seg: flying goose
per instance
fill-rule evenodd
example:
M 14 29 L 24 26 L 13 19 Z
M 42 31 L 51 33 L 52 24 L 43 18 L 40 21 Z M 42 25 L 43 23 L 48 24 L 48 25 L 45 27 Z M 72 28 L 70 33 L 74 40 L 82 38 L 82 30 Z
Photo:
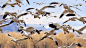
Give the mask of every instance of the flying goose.
M 67 31 L 68 34 L 69 33 L 68 28 L 67 30 L 66 26 L 63 26 L 57 23 L 51 23 L 50 22 L 49 27 L 53 28 L 57 30 L 62 29 L 64 32 L 65 35 Z
M 79 43 L 73 43 L 69 46 L 60 46 L 57 48 L 76 48 L 76 46 L 82 47 L 83 46 Z
M 65 9 L 70 10 L 70 7 L 73 7 L 81 11 L 79 8 L 69 5 L 63 3 L 57 2 L 51 2 L 50 5 L 55 4 L 60 4 L 60 6 L 59 7 L 63 5 L 63 7 L 65 10 L 67 10 Z
M 50 36 L 46 36 L 42 38 L 38 41 L 38 42 L 44 39 L 44 38 L 48 38 L 54 40 L 55 43 L 58 47 L 58 43 L 56 39 Z
M 25 27 L 26 25 L 26 24 L 24 20 L 22 20 L 18 19 L 22 16 L 27 15 L 29 13 L 24 13 L 19 15 L 15 17 L 10 18 L 13 20 L 10 22 L 11 24 L 15 22 L 21 24 L 19 23 L 24 23 Z
M 18 32 L 19 30 L 23 30 L 27 32 L 34 33 L 32 32 L 37 32 L 39 34 L 41 33 L 39 32 L 43 30 L 37 30 L 36 28 L 32 27 L 25 27 L 21 26 L 18 28 Z
M 78 20 L 84 23 L 82 24 L 85 24 L 86 22 L 85 18 L 86 18 L 86 17 L 71 17 L 73 18 L 70 18 L 63 23 L 63 24 L 69 21 L 74 21 Z
M 14 5 L 19 5 L 17 6 L 21 7 L 20 4 L 16 3 L 11 4 L 7 3 L 6 3 L 2 6 L 0 6 L 1 8 L 5 8 L 7 5 L 11 5 L 9 6 L 14 7 Z
M 56 33 L 54 33 L 55 29 L 50 30 L 52 31 L 46 32 L 45 32 L 43 36 L 39 41 L 44 40 L 42 39 L 46 38 L 51 35 L 56 35 Z
M 12 38 L 11 42 L 12 41 L 16 43 L 16 45 L 21 45 L 20 42 L 21 41 L 28 39 L 29 38 L 17 39 L 16 39 L 9 34 L 7 35 L 11 38 Z
M 65 24 L 61 25 L 64 26 L 69 30 L 73 30 L 74 33 L 74 28 L 73 28 L 69 25 Z
M 33 33 L 28 32 L 24 31 L 23 32 L 22 36 L 25 36 L 29 38 L 30 40 L 30 38 L 33 39 L 31 36 Z
M 47 8 L 55 8 L 55 6 L 46 6 L 42 7 L 39 11 L 39 9 L 31 8 L 29 9 L 35 9 L 37 12 L 36 11 L 37 15 L 33 14 L 34 16 L 34 18 L 39 18 L 39 15 L 45 15 L 49 13 L 45 11 L 42 11 Z
M 3 16 L 3 20 L 4 19 L 8 16 L 6 15 L 10 15 L 16 17 L 17 13 L 15 12 L 10 13 L 12 12 L 5 12 Z
M 74 29 L 74 31 L 75 31 L 80 34 L 84 34 L 82 32 L 86 27 L 86 26 L 83 27 L 77 30 Z
M 75 16 L 74 11 L 72 10 L 64 10 L 62 14 L 61 14 L 59 18 L 62 18 L 64 14 L 68 13 L 70 13 L 65 16 Z

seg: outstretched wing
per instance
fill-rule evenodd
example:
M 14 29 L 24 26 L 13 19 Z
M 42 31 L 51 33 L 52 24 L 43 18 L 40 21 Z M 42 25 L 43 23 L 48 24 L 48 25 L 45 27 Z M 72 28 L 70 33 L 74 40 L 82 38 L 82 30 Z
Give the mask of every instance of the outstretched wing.
M 17 39 L 17 41 L 22 41 L 27 39 L 29 38 L 25 38 L 21 39 Z
M 51 2 L 50 5 L 55 4 L 59 4 L 59 2 Z
M 63 23 L 63 24 L 71 20 L 72 19 L 69 19 L 64 22 Z
M 62 18 L 64 14 L 68 12 L 67 10 L 64 10 L 62 14 L 61 14 L 59 18 Z
M 48 38 L 54 40 L 55 43 L 58 47 L 58 43 L 56 39 L 50 36 L 48 36 Z
M 43 10 L 47 8 L 55 8 L 55 6 L 45 6 L 39 10 Z
M 86 27 L 85 25 L 84 27 L 80 28 L 79 31 L 83 31 Z
M 29 1 L 27 0 L 26 0 L 29 5 L 30 5 Z
M 45 36 L 41 38 L 38 42 L 42 40 L 43 40 L 43 39 L 48 37 L 48 35 L 45 35 Z
M 17 16 L 17 18 L 18 18 L 24 15 L 27 15 L 29 13 L 24 13 Z
M 26 9 L 26 11 L 33 9 L 36 9 L 34 8 L 30 8 Z
M 8 36 L 14 40 L 15 40 L 17 39 L 13 38 L 9 33 Z

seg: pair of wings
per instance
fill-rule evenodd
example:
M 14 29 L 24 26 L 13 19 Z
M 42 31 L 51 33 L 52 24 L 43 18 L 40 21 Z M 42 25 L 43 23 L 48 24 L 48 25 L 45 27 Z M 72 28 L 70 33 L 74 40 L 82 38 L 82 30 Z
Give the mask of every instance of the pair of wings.
M 27 39 L 29 38 L 17 39 L 16 39 L 9 34 L 7 35 L 14 40 L 18 41 L 22 41 Z

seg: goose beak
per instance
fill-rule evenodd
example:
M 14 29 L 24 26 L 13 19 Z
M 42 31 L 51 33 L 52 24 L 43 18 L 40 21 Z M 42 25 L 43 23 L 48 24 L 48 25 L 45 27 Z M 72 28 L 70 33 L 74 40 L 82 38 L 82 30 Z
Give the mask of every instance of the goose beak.
M 22 6 L 18 3 L 16 4 L 20 7 Z

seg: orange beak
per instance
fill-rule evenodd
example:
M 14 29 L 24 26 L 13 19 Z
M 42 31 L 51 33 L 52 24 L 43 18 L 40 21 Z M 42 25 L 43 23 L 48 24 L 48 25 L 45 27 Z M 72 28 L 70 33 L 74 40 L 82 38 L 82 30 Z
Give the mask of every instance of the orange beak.
M 22 6 L 18 3 L 16 4 L 20 7 Z

